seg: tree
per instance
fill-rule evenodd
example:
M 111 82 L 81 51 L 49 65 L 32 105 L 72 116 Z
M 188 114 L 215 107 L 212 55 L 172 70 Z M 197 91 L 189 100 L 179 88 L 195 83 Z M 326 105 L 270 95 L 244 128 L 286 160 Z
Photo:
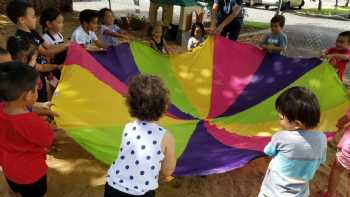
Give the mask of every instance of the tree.
M 319 0 L 318 6 L 318 10 L 322 10 L 322 0 Z
M 348 7 L 349 6 L 349 2 L 350 0 L 347 0 L 345 4 L 345 7 Z

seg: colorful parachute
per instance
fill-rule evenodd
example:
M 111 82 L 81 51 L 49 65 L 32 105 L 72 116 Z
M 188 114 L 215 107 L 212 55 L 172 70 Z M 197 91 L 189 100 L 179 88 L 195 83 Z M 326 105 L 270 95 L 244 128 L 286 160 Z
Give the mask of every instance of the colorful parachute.
M 316 59 L 294 59 L 276 55 L 269 55 L 250 45 L 230 41 L 220 37 L 209 37 L 202 47 L 196 49 L 192 52 L 167 57 L 157 53 L 152 49 L 140 43 L 123 44 L 103 52 L 88 53 L 78 45 L 74 45 L 69 48 L 66 64 L 63 70 L 62 77 L 53 100 L 56 110 L 61 116 L 57 120 L 58 125 L 66 130 L 71 137 L 99 160 L 109 164 L 115 159 L 121 138 L 121 133 L 125 124 L 132 120 L 128 113 L 123 96 L 127 90 L 127 82 L 131 77 L 140 73 L 154 74 L 161 77 L 170 91 L 172 103 L 166 116 L 159 121 L 160 125 L 172 132 L 176 139 L 176 149 L 178 157 L 178 162 L 175 175 L 204 175 L 223 172 L 243 166 L 253 159 L 263 155 L 262 151 L 273 133 L 279 130 L 279 126 L 274 106 L 275 99 L 284 89 L 294 86 L 304 86 L 310 88 L 319 97 L 322 113 L 322 121 L 318 128 L 322 131 L 334 131 L 336 120 L 344 113 L 348 106 L 348 101 L 345 90 L 331 66 Z

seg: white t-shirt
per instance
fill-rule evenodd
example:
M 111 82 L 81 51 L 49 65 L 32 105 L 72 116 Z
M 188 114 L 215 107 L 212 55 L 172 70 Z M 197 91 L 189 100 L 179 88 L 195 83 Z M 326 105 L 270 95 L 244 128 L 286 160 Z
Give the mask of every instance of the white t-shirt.
M 47 32 L 48 33 L 45 33 L 42 37 L 45 41 L 46 42 L 50 45 L 58 45 L 64 43 L 64 38 L 62 34 L 60 33 L 59 33 L 52 35 L 51 34 Z
M 190 39 L 188 41 L 187 49 L 190 50 L 191 50 L 196 47 L 199 46 L 203 41 L 204 43 L 204 39 L 203 38 L 199 39 L 199 40 L 194 37 L 190 37 Z
M 88 45 L 94 44 L 98 39 L 95 33 L 91 31 L 87 32 L 81 27 L 83 26 L 78 26 L 74 31 L 71 37 L 71 41 L 79 44 Z
M 101 37 L 101 41 L 102 41 L 106 44 L 108 45 L 115 46 L 119 44 L 118 40 L 117 38 L 106 34 L 106 31 L 110 31 L 115 33 L 120 31 L 120 28 L 116 25 L 115 24 L 110 27 L 109 27 L 105 25 L 101 25 L 101 31 L 100 35 Z
M 118 156 L 111 166 L 108 171 L 107 180 L 108 185 L 115 189 L 128 194 L 135 195 L 143 195 L 148 192 L 158 188 L 158 179 L 161 166 L 161 161 L 165 158 L 161 148 L 161 144 L 166 130 L 154 123 L 145 122 L 137 120 L 127 124 L 124 129 L 122 139 Z

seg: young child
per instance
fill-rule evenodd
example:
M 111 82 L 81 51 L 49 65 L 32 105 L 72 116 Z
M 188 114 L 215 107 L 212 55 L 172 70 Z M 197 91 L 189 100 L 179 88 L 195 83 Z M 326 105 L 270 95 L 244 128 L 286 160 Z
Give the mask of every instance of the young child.
M 75 29 L 71 37 L 71 41 L 75 42 L 87 48 L 88 49 L 95 45 L 100 48 L 107 48 L 109 47 L 99 40 L 98 39 L 95 33 L 97 30 L 98 22 L 98 18 L 99 16 L 97 11 L 87 9 L 80 12 L 79 18 L 81 25 Z
M 349 62 L 350 58 L 350 31 L 347 31 L 340 33 L 336 41 L 336 47 L 327 49 L 322 52 L 322 57 L 325 58 L 329 59 L 329 61 L 334 67 L 335 68 L 340 79 L 343 80 L 344 75 L 347 63 Z
M 37 99 L 41 102 L 46 102 L 48 101 L 50 96 L 47 91 L 46 78 L 46 73 L 49 72 L 56 70 L 60 70 L 61 69 L 61 65 L 55 64 L 38 64 L 37 62 L 37 58 L 38 54 L 37 51 L 37 47 L 31 42 L 13 36 L 8 39 L 7 44 L 7 49 L 10 53 L 13 59 L 19 61 L 24 64 L 27 64 L 35 68 L 38 72 L 42 73 L 40 76 L 41 81 L 38 94 L 39 94 L 39 99 Z
M 308 90 L 302 87 L 292 87 L 281 94 L 277 99 L 275 103 L 276 109 L 278 113 L 280 124 L 284 130 L 276 133 L 272 137 L 271 141 L 267 145 L 264 150 L 265 154 L 272 157 L 272 161 L 270 163 L 260 190 L 259 197 L 273 197 L 290 196 L 300 197 L 309 196 L 309 182 L 314 176 L 321 163 L 326 162 L 327 139 L 323 133 L 313 130 L 318 124 L 320 120 L 320 107 L 316 96 Z
M 122 139 L 118 156 L 108 171 L 107 180 L 104 197 L 125 196 L 155 197 L 155 191 L 158 187 L 158 181 L 159 177 L 166 177 L 171 176 L 176 166 L 175 146 L 174 139 L 170 132 L 159 126 L 156 122 L 166 112 L 169 100 L 168 90 L 164 86 L 159 77 L 148 75 L 138 75 L 130 81 L 126 100 L 131 116 L 136 118 L 135 122 L 128 123 L 125 127 L 122 135 Z
M 55 46 L 66 43 L 65 42 L 64 38 L 61 33 L 63 29 L 64 23 L 64 18 L 63 16 L 58 9 L 54 8 L 46 8 L 42 13 L 40 19 L 40 23 L 43 29 L 43 35 L 42 37 L 46 43 L 51 46 Z M 63 64 L 65 60 L 67 50 L 64 51 L 52 57 L 50 62 L 54 64 Z
M 322 197 L 335 197 L 337 196 L 337 192 L 336 192 L 338 184 L 340 180 L 339 178 L 342 173 L 342 172 L 346 171 L 348 174 L 348 178 L 347 197 L 350 197 L 350 129 L 347 129 L 347 130 L 341 139 L 338 145 L 338 150 L 336 155 L 336 159 L 333 164 L 328 183 L 328 192 L 324 193 Z M 340 119 L 339 120 L 337 126 L 339 129 L 343 129 L 345 125 L 347 125 L 350 121 L 350 111 L 348 111 L 346 115 L 345 115 Z
M 102 8 L 99 13 L 101 24 L 101 34 L 100 32 L 102 42 L 110 46 L 115 46 L 119 44 L 118 38 L 128 41 L 129 39 L 129 37 L 121 31 L 121 29 L 115 24 L 114 23 L 114 18 L 113 13 L 110 9 L 106 8 Z
M 2 155 L 1 163 L 5 177 L 12 191 L 23 196 L 45 196 L 47 189 L 46 174 L 48 168 L 45 161 L 46 157 L 46 152 L 53 142 L 53 132 L 47 123 L 45 123 L 37 114 L 27 111 L 35 102 L 37 98 L 37 84 L 39 76 L 35 69 L 16 61 L 6 63 L 0 64 L 0 98 L 5 102 L 0 105 L 0 151 Z
M 166 42 L 163 37 L 163 28 L 161 24 L 159 23 L 157 23 L 157 24 L 153 26 L 151 33 L 152 33 L 152 37 L 150 43 L 151 43 L 151 47 L 155 50 L 160 53 L 169 55 L 170 53 L 168 46 Z
M 286 52 L 288 41 L 286 34 L 283 33 L 283 29 L 285 24 L 285 17 L 281 15 L 275 15 L 271 20 L 271 33 L 268 33 L 263 40 L 260 47 L 270 53 L 277 54 L 282 54 Z
M 196 23 L 192 25 L 191 34 L 191 36 L 188 41 L 187 49 L 190 51 L 194 48 L 195 48 L 204 42 L 205 38 L 204 37 L 205 32 L 204 25 L 201 23 Z

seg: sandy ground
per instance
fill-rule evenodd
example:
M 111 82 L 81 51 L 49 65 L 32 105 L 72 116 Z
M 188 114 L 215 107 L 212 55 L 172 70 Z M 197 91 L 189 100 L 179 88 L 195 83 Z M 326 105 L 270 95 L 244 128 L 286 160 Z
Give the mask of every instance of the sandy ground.
M 94 197 L 103 196 L 105 180 L 105 176 L 108 166 L 101 163 L 96 160 L 63 132 L 59 132 L 57 140 L 58 147 L 60 151 L 53 153 L 49 153 L 47 161 L 49 166 L 48 177 L 48 197 Z M 157 193 L 157 197 L 256 197 L 265 173 L 269 160 L 265 158 L 261 158 L 253 161 L 245 167 L 227 173 L 202 177 L 178 177 L 170 183 L 162 183 Z M 311 185 L 312 196 L 319 196 L 319 192 L 326 186 L 331 163 L 334 159 L 335 151 L 334 147 L 329 149 L 327 165 L 321 167 Z M 4 47 L 8 36 L 12 35 L 15 30 L 14 25 L 10 23 L 6 17 L 0 15 L 0 46 Z M 67 15 L 64 36 L 68 38 L 72 30 L 77 24 L 77 19 L 76 15 Z M 0 197 L 6 196 L 6 191 L 5 182 L 0 171 Z M 261 35 L 243 38 L 240 40 L 250 43 L 257 43 L 261 39 Z M 344 193 L 346 186 L 346 180 L 344 174 L 341 178 L 341 185 L 339 188 L 340 196 L 345 196 Z M 172 45 L 175 51 L 179 51 L 184 50 L 180 47 Z

